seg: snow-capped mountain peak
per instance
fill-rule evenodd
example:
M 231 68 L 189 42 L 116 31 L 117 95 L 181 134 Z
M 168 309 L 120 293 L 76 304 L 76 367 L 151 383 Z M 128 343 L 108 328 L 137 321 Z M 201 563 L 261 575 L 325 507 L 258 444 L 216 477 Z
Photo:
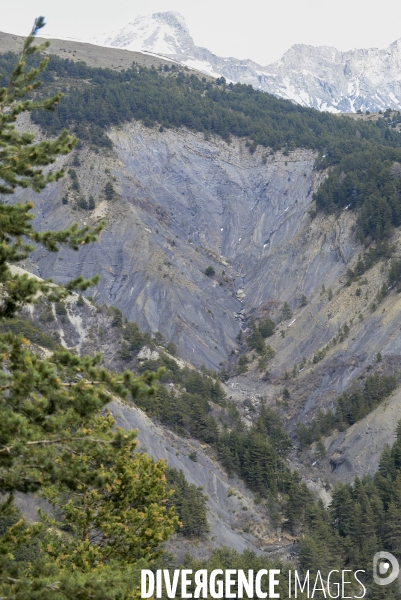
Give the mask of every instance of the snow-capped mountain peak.
M 267 66 L 262 66 L 250 60 L 218 57 L 207 49 L 195 45 L 182 15 L 175 12 L 161 12 L 140 16 L 117 32 L 92 38 L 92 43 L 138 51 L 145 51 L 160 54 L 216 77 L 224 76 L 228 81 L 250 84 L 256 88 L 294 101 L 302 105 L 333 112 L 354 112 L 358 109 L 376 111 L 390 108 L 401 109 L 401 38 L 384 49 L 357 49 L 345 52 L 326 46 L 317 47 L 301 44 L 294 45 L 276 62 Z
M 118 31 L 111 33 L 100 35 L 92 38 L 91 42 L 96 44 L 121 48 L 137 51 L 146 51 L 166 55 L 171 55 L 187 53 L 194 47 L 194 43 L 182 15 L 176 12 L 168 12 L 156 13 L 149 15 L 141 15 Z

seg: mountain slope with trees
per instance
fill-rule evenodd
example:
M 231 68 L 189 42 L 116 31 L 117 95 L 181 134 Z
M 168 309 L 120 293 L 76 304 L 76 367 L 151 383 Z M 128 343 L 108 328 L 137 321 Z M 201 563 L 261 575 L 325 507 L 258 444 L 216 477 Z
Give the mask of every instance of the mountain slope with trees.
M 165 508 L 169 495 L 164 474 L 165 465 L 135 451 L 137 434 L 115 429 L 112 416 L 100 416 L 99 411 L 110 401 L 112 392 L 124 397 L 152 393 L 152 375 L 136 378 L 129 372 L 119 376 L 97 367 L 99 358 L 79 357 L 63 349 L 55 352 L 47 359 L 41 359 L 30 349 L 28 340 L 10 331 L 1 334 L 1 414 L 0 479 L 3 498 L 0 505 L 1 529 L 0 591 L 5 598 L 112 598 L 134 596 L 135 576 L 132 567 L 147 564 L 158 556 L 158 547 L 174 530 L 178 521 L 173 507 Z M 36 21 L 11 74 L 8 86 L 0 89 L 0 182 L 2 195 L 11 194 L 16 187 L 31 187 L 38 192 L 63 175 L 63 170 L 44 173 L 42 167 L 53 164 L 58 156 L 69 152 L 77 141 L 65 131 L 55 141 L 34 143 L 33 134 L 16 132 L 13 118 L 26 111 L 53 108 L 60 98 L 56 95 L 39 104 L 23 100 L 27 93 L 38 86 L 37 77 L 47 67 L 45 58 L 36 69 L 26 69 L 26 58 L 47 47 L 34 46 L 35 35 L 45 24 L 41 16 Z M 10 264 L 18 262 L 34 247 L 21 241 L 23 237 L 31 242 L 40 243 L 49 251 L 56 252 L 60 244 L 68 244 L 73 249 L 93 241 L 101 227 L 79 229 L 77 225 L 63 231 L 38 232 L 30 225 L 32 203 L 10 205 L 1 202 L 1 282 L 2 290 L 1 319 L 12 317 L 18 309 L 32 302 L 38 294 L 59 302 L 74 288 L 84 290 L 94 282 L 78 278 L 61 287 L 11 271 Z M 16 492 L 37 492 L 60 509 L 58 521 L 42 514 L 43 522 L 29 526 L 20 518 L 15 519 L 14 496 Z M 36 546 L 35 556 L 28 554 Z
M 176 12 L 168 11 L 139 16 L 119 30 L 106 32 L 91 39 L 92 43 L 111 48 L 123 48 L 132 51 L 162 55 L 202 71 L 216 78 L 225 77 L 229 81 L 251 85 L 255 88 L 318 110 L 334 112 L 379 111 L 389 107 L 400 110 L 401 106 L 400 97 L 399 72 L 401 40 L 396 40 L 386 48 L 355 49 L 344 52 L 332 47 L 295 44 L 277 61 L 268 65 L 261 65 L 251 60 L 217 56 L 209 50 L 195 44 L 182 15 Z
M 377 126 L 316 115 L 242 86 L 226 86 L 223 80 L 210 85 L 179 73 L 140 70 L 115 75 L 61 62 L 47 81 L 54 87 L 76 78 L 94 75 L 96 83 L 80 82 L 66 98 L 65 108 L 99 85 L 111 95 L 98 98 L 105 122 L 87 127 L 83 109 L 81 147 L 58 165 L 66 164 L 69 178 L 39 170 L 75 143 L 68 135 L 32 147 L 33 135 L 15 132 L 11 112 L 3 111 L 4 158 L 0 166 L 4 192 L 23 187 L 14 197 L 36 200 L 35 228 L 30 226 L 31 203 L 19 204 L 7 196 L 3 203 L 3 316 L 11 316 L 41 291 L 52 304 L 41 303 L 37 320 L 44 330 L 35 343 L 48 343 L 54 352 L 47 360 L 31 350 L 29 339 L 14 334 L 18 329 L 35 334 L 35 322 L 12 320 L 9 333 L 3 334 L 3 412 L 9 426 L 3 434 L 3 490 L 38 491 L 62 512 L 57 521 L 43 515 L 45 527 L 10 521 L 2 536 L 3 549 L 29 554 L 44 538 L 38 561 L 15 561 L 3 552 L 4 594 L 27 593 L 34 597 L 136 597 L 134 570 L 157 560 L 161 545 L 176 529 L 175 504 L 188 537 L 207 535 L 202 492 L 185 483 L 180 472 L 166 472 L 176 492 L 168 492 L 164 464 L 135 451 L 136 441 L 131 428 L 114 430 L 114 419 L 97 414 L 115 394 L 136 404 L 182 437 L 195 438 L 225 467 L 228 477 L 239 476 L 254 493 L 254 500 L 271 522 L 293 537 L 305 533 L 299 553 L 302 569 L 365 564 L 374 545 L 367 547 L 360 535 L 363 510 L 370 514 L 364 532 L 376 517 L 387 526 L 397 519 L 398 444 L 383 453 L 376 489 L 337 487 L 332 491 L 334 500 L 343 492 L 355 515 L 341 532 L 334 516 L 316 501 L 303 476 L 289 466 L 288 458 L 293 454 L 292 425 L 317 411 L 319 399 L 327 409 L 333 389 L 338 389 L 338 423 L 351 425 L 391 394 L 398 382 L 397 354 L 400 341 L 397 308 L 398 259 L 396 255 L 397 223 L 387 207 L 385 224 L 362 234 L 358 220 L 372 184 L 397 215 L 397 136 L 383 119 Z M 139 324 L 124 320 L 129 311 L 92 305 L 100 320 L 85 332 L 82 317 L 65 299 L 74 287 L 84 291 L 90 283 L 81 276 L 87 267 L 112 268 L 102 288 L 122 301 L 120 282 L 127 280 L 131 261 L 135 269 L 129 293 L 145 300 L 142 313 L 160 312 L 165 290 L 179 288 L 180 304 L 187 305 L 193 332 L 210 322 L 213 336 L 217 328 L 214 311 L 236 326 L 237 340 L 230 353 L 220 348 L 225 358 L 220 375 L 228 384 L 224 392 L 216 374 L 203 368 L 203 377 L 159 348 L 169 343 L 158 330 L 143 332 Z M 136 83 L 141 102 L 160 92 L 155 114 L 164 112 L 163 98 L 181 98 L 182 115 L 172 112 L 172 121 L 158 127 L 132 122 L 132 106 L 112 128 L 110 98 L 124 100 L 124 84 Z M 7 262 L 36 265 L 48 273 L 56 264 L 41 247 L 33 252 L 19 240 L 24 235 L 52 252 L 65 242 L 73 250 L 82 245 L 81 263 L 73 260 L 68 249 L 58 253 L 60 279 L 73 276 L 64 288 L 10 269 Z M 98 339 L 106 346 L 117 336 L 117 372 L 105 369 L 97 355 L 80 358 L 79 352 Z M 16 113 L 39 105 L 17 103 L 39 71 L 24 73 L 24 54 L 11 78 L 18 93 L 10 99 Z M 346 153 L 359 179 L 350 181 L 360 203 L 339 212 L 348 197 L 340 187 L 348 175 L 339 170 Z M 138 235 L 137 245 L 117 246 L 117 261 L 107 262 L 117 237 L 126 242 L 122 221 Z M 85 246 L 101 233 L 99 244 L 108 250 L 90 266 Z M 199 126 L 208 118 L 227 127 L 209 141 Z M 273 154 L 260 147 L 275 135 L 287 136 Z M 206 112 L 199 122 L 182 127 L 191 110 L 191 106 Z M 358 159 L 371 153 L 380 165 L 367 171 Z M 41 126 L 59 129 L 62 100 L 54 120 L 42 120 Z M 103 311 L 112 317 L 110 338 L 100 322 Z M 186 212 L 203 217 L 189 233 Z M 194 355 L 192 341 L 182 319 L 179 330 Z M 226 550 L 214 552 L 210 561 L 227 564 Z M 366 380 L 361 392 L 348 390 L 357 377 Z M 214 212 L 212 179 L 223 208 Z M 266 139 L 257 143 L 253 111 Z M 46 228 L 57 221 L 69 227 L 56 234 Z M 231 559 L 246 564 L 255 557 L 231 553 Z M 12 497 L 2 505 L 6 525 L 12 506 Z M 195 523 L 188 514 L 188 502 L 197 507 Z M 153 296 L 150 289 L 156 278 L 164 283 Z M 206 357 L 209 349 L 200 335 L 196 340 Z M 372 247 L 354 246 L 359 226 L 360 238 Z M 67 339 L 77 339 L 75 354 L 67 349 Z M 191 301 L 195 295 L 202 309 L 197 316 Z M 252 211 L 246 181 L 253 182 Z M 153 253 L 147 263 L 143 255 L 153 243 Z M 318 206 L 322 189 L 330 200 Z M 188 185 L 194 171 L 199 189 Z M 376 357 L 377 372 L 371 377 L 372 357 Z M 69 225 L 73 214 L 84 226 Z M 207 192 L 206 215 L 199 208 Z M 73 109 L 65 114 L 65 123 L 72 121 Z M 319 555 L 320 538 L 328 545 Z M 120 420 L 130 407 L 121 405 Z M 227 309 L 235 306 L 238 312 L 227 316 Z M 2 101 L 11 103 L 5 87 Z M 43 108 L 61 100 L 55 96 Z M 185 457 L 196 464 L 197 454 Z
M 105 128 L 119 125 L 132 119 L 140 120 L 148 127 L 159 125 L 159 129 L 184 126 L 207 135 L 217 134 L 227 141 L 233 136 L 249 138 L 251 154 L 260 145 L 269 149 L 289 151 L 299 147 L 320 151 L 321 159 L 319 168 L 335 167 L 316 195 L 318 209 L 332 212 L 340 208 L 361 208 L 359 231 L 362 239 L 382 239 L 387 237 L 392 226 L 399 226 L 398 177 L 394 165 L 401 162 L 399 133 L 388 126 L 384 117 L 372 123 L 347 119 L 339 119 L 329 114 L 303 108 L 240 84 L 225 84 L 224 77 L 213 84 L 172 66 L 159 67 L 160 71 L 140 67 L 117 73 L 110 70 L 95 69 L 53 56 L 49 62 L 46 83 L 54 85 L 57 76 L 57 89 L 64 89 L 63 79 L 69 82 L 69 89 L 55 113 L 34 113 L 34 120 L 49 134 L 54 135 L 65 127 L 70 127 L 81 139 L 90 141 L 97 146 L 110 146 L 110 141 L 104 132 Z M 6 75 L 16 57 L 9 53 L 3 57 L 2 68 Z M 82 85 L 82 80 L 88 81 L 91 85 Z M 72 87 L 75 80 L 79 87 Z

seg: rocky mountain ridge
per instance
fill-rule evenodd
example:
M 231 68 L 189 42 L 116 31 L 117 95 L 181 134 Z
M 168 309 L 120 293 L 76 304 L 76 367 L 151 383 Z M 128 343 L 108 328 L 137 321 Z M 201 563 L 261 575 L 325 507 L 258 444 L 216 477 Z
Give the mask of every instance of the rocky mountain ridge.
M 75 167 L 81 195 L 96 197 L 96 210 L 88 212 L 76 206 L 71 177 L 67 177 L 38 196 L 28 191 L 15 196 L 31 197 L 37 205 L 37 227 L 59 227 L 73 219 L 90 224 L 106 217 L 107 225 L 97 244 L 83 249 L 78 256 L 73 252 L 62 250 L 59 256 L 39 252 L 31 258 L 31 267 L 37 275 L 61 281 L 79 271 L 86 275 L 99 271 L 103 282 L 93 295 L 99 304 L 115 305 L 131 320 L 137 321 L 141 329 L 158 331 L 177 344 L 182 357 L 198 365 L 217 368 L 236 347 L 235 339 L 240 329 L 239 313 L 244 307 L 245 296 L 251 293 L 260 305 L 265 295 L 256 280 L 247 291 L 251 268 L 257 272 L 268 263 L 270 253 L 276 252 L 285 238 L 292 237 L 308 219 L 307 213 L 318 178 L 313 171 L 314 153 L 300 150 L 288 158 L 279 153 L 263 161 L 261 150 L 250 156 L 245 142 L 236 141 L 229 145 L 221 140 L 205 141 L 202 135 L 184 131 L 165 131 L 162 135 L 135 122 L 110 132 L 115 150 L 96 154 L 86 148 L 80 154 L 81 167 Z M 314 288 L 312 272 L 320 265 L 308 265 L 304 283 L 300 280 L 297 294 L 308 293 Z M 103 194 L 104 185 L 114 178 L 116 193 L 115 201 L 107 201 Z M 283 294 L 287 283 L 276 281 L 275 295 Z M 216 274 L 211 278 L 204 273 L 211 264 Z M 68 204 L 61 204 L 61 198 L 67 194 Z
M 138 451 L 147 453 L 156 460 L 164 459 L 169 467 L 182 471 L 187 482 L 202 488 L 207 496 L 207 517 L 211 534 L 194 539 L 176 535 L 167 543 L 167 550 L 173 553 L 175 557 L 182 560 L 187 552 L 201 559 L 206 558 L 213 549 L 225 545 L 242 553 L 245 549 L 289 559 L 292 541 L 291 536 L 284 536 L 271 520 L 265 503 L 261 504 L 237 476 L 229 477 L 216 459 L 215 455 L 207 445 L 196 440 L 181 436 L 151 418 L 133 403 L 114 398 L 106 407 L 119 427 L 129 430 L 136 429 L 138 433 Z M 53 341 L 70 350 L 82 355 L 93 355 L 100 351 L 102 355 L 102 364 L 109 370 L 121 372 L 128 368 L 136 370 L 142 361 L 156 361 L 163 352 L 181 368 L 188 367 L 193 370 L 193 366 L 167 353 L 164 346 L 152 346 L 153 350 L 146 346 L 133 353 L 128 363 L 119 357 L 122 340 L 122 328 L 117 323 L 121 315 L 116 309 L 99 305 L 73 292 L 62 304 L 63 309 L 42 299 L 37 303 L 26 308 L 21 316 L 35 324 L 44 335 L 43 346 L 34 342 L 33 347 L 38 355 L 49 356 Z M 17 493 L 16 504 L 29 521 L 37 521 L 37 508 L 53 514 L 52 506 L 39 497 Z M 181 385 L 165 384 L 178 395 L 182 392 Z M 33 275 L 18 267 L 11 267 L 14 273 Z M 24 333 L 33 339 L 30 333 Z M 318 494 L 322 490 L 317 486 Z
M 384 49 L 373 48 L 352 50 L 345 52 L 327 46 L 315 47 L 303 44 L 295 44 L 276 62 L 266 66 L 262 66 L 251 60 L 217 56 L 207 49 L 195 45 L 182 15 L 174 12 L 160 12 L 149 15 L 140 16 L 120 30 L 99 35 L 89 40 L 95 44 L 162 55 L 215 77 L 224 77 L 229 81 L 249 84 L 256 88 L 293 101 L 302 105 L 332 112 L 380 111 L 389 107 L 397 110 L 401 109 L 401 38 Z
M 319 409 L 333 408 L 336 397 L 374 368 L 378 350 L 391 371 L 397 370 L 401 354 L 401 315 L 399 297 L 393 290 L 378 307 L 373 303 L 385 280 L 389 262 L 380 262 L 366 274 L 365 284 L 345 285 L 347 268 L 352 267 L 364 249 L 356 243 L 354 235 L 355 216 L 347 210 L 336 216 L 315 215 L 312 194 L 325 174 L 314 170 L 314 153 L 298 150 L 285 156 L 280 152 L 265 156 L 259 148 L 252 156 L 245 143 L 235 139 L 229 144 L 219 139 L 208 140 L 184 129 L 160 132 L 135 122 L 109 132 L 114 148 L 96 154 L 86 147 L 79 151 L 80 167 L 75 167 L 81 195 L 93 195 L 97 202 L 93 211 L 79 209 L 70 176 L 37 195 L 28 191 L 16 194 L 16 199 L 29 198 L 35 203 L 38 228 L 60 228 L 74 221 L 91 224 L 104 217 L 108 220 L 99 242 L 77 253 L 63 249 L 59 255 L 36 252 L 24 266 L 33 273 L 60 282 L 80 274 L 88 277 L 100 271 L 102 281 L 92 293 L 97 304 L 116 305 L 126 317 L 139 323 L 141 330 L 159 331 L 176 343 L 180 355 L 189 362 L 219 370 L 225 366 L 234 370 L 237 355 L 248 349 L 237 342 L 240 330 L 246 338 L 250 318 L 269 314 L 277 323 L 285 300 L 294 314 L 277 326 L 275 334 L 267 340 L 275 355 L 268 363 L 269 377 L 258 366 L 258 358 L 249 353 L 248 373 L 230 377 L 226 388 L 250 423 L 262 397 L 283 416 L 288 430 L 293 431 L 297 422 L 308 423 Z M 369 436 L 357 443 L 362 445 L 355 456 L 351 433 L 365 426 L 360 423 L 331 439 L 322 470 L 331 479 L 350 477 L 361 469 L 359 456 L 369 451 L 369 470 L 376 465 L 384 442 L 394 434 L 400 405 L 395 393 L 393 418 L 382 420 L 384 407 L 380 407 L 366 419 L 377 419 L 374 454 Z M 104 196 L 104 185 L 112 179 L 117 196 L 109 202 Z M 339 344 L 327 346 L 345 324 L 349 332 Z M 98 348 L 107 355 L 109 339 L 106 335 Z M 86 344 L 76 341 L 82 352 L 95 350 L 85 345 L 94 337 L 89 335 Z M 284 387 L 290 392 L 290 403 L 281 401 Z M 213 276 L 204 274 L 208 266 L 213 266 Z M 290 375 L 295 365 L 297 376 Z
M 258 412 L 262 398 L 282 416 L 290 434 L 298 422 L 309 423 L 319 409 L 333 409 L 337 396 L 373 372 L 399 372 L 401 353 L 401 324 L 400 297 L 393 288 L 380 303 L 376 298 L 386 281 L 391 260 L 383 258 L 358 280 L 346 285 L 347 273 L 366 249 L 355 240 L 355 215 L 347 207 L 332 216 L 316 211 L 312 195 L 327 174 L 316 169 L 316 153 L 302 149 L 274 152 L 259 146 L 252 155 L 247 140 L 232 138 L 230 142 L 184 129 L 151 128 L 134 121 L 107 131 L 113 149 L 82 145 L 69 156 L 58 159 L 69 174 L 39 195 L 24 189 L 6 201 L 34 201 L 37 229 L 59 229 L 72 223 L 93 224 L 106 217 L 107 224 L 98 242 L 77 253 L 64 249 L 57 255 L 38 250 L 22 265 L 30 272 L 62 282 L 82 273 L 86 278 L 100 271 L 101 283 L 91 292 L 97 305 L 114 305 L 143 330 L 161 333 L 176 344 L 181 357 L 198 367 L 203 364 L 218 371 L 225 366 L 230 374 L 226 388 L 248 426 Z M 313 449 L 300 459 L 294 451 L 293 466 L 302 469 L 311 486 L 321 490 L 321 479 L 327 477 L 328 483 L 375 471 L 383 444 L 392 441 L 401 410 L 399 390 L 363 420 L 325 440 L 326 456 L 317 460 Z M 184 445 L 183 458 L 175 461 L 178 441 L 166 431 L 149 422 L 142 413 L 118 407 L 119 418 L 129 427 L 138 427 L 152 457 L 166 456 L 172 466 L 184 465 L 187 478 L 204 486 L 214 499 L 210 507 L 214 515 L 227 502 L 229 478 L 212 470 L 206 451 L 201 469 L 189 463 L 189 448 L 201 452 L 201 445 L 191 441 Z M 91 319 L 85 321 L 84 314 L 67 305 L 65 322 L 55 325 L 62 342 L 80 353 L 102 351 L 107 366 L 114 364 L 117 347 L 110 321 L 102 322 L 93 304 Z M 268 315 L 277 323 L 276 329 L 267 342 L 272 350 L 266 365 L 260 367 L 258 357 L 244 344 L 252 316 L 258 320 Z M 232 533 L 233 515 L 223 516 L 224 541 L 240 549 L 257 544 L 254 539 Z M 236 375 L 238 354 L 248 357 L 247 371 Z M 399 248 L 400 233 L 396 230 L 390 242 Z M 286 301 L 292 316 L 283 317 L 282 310 Z M 80 202 L 93 196 L 94 208 Z M 24 128 L 40 133 L 37 127 L 25 122 Z M 111 197 L 104 192 L 108 184 L 114 191 Z M 258 532 L 266 539 L 272 532 Z M 213 497 L 216 487 L 223 491 Z

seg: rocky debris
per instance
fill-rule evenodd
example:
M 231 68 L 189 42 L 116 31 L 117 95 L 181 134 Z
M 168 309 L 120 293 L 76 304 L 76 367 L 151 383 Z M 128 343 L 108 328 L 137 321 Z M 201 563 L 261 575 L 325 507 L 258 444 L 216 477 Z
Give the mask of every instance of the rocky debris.
M 247 320 L 248 322 L 247 316 L 245 312 L 245 309 L 243 309 L 234 314 L 235 321 L 236 320 L 239 324 L 241 329 L 244 331 L 247 329 Z
M 342 467 L 342 471 L 352 471 L 352 467 L 346 457 L 343 453 L 348 448 L 342 448 L 342 449 L 333 453 L 329 459 L 329 463 L 332 470 L 333 471 L 337 470 L 340 467 Z
M 241 302 L 243 302 L 246 296 L 246 295 L 243 289 L 238 289 L 236 293 L 236 298 Z
M 183 130 L 160 132 L 132 123 L 110 132 L 115 151 L 96 154 L 85 148 L 80 154 L 81 165 L 76 171 L 83 195 L 95 197 L 96 209 L 92 214 L 60 201 L 69 185 L 68 177 L 49 187 L 40 196 L 26 190 L 15 196 L 34 200 L 38 227 L 59 229 L 77 219 L 81 222 L 96 223 L 100 205 L 108 223 L 98 243 L 81 249 L 78 254 L 63 248 L 58 256 L 37 250 L 25 266 L 42 277 L 52 277 L 57 283 L 82 273 L 86 278 L 100 271 L 101 282 L 93 293 L 96 303 L 117 306 L 129 320 L 136 321 L 143 330 L 158 331 L 177 345 L 180 356 L 189 362 L 215 369 L 237 346 L 238 323 L 234 316 L 271 298 L 292 293 L 292 282 L 282 276 L 288 265 L 276 265 L 281 245 L 296 245 L 287 260 L 293 265 L 292 253 L 298 250 L 297 236 L 309 227 L 308 208 L 312 199 L 314 153 L 300 150 L 284 158 L 281 153 L 270 156 L 264 165 L 260 148 L 252 156 L 243 141 L 235 140 L 229 145 L 221 140 L 205 141 L 202 135 Z M 109 177 L 106 170 L 115 178 L 116 200 L 105 203 L 102 191 Z M 317 248 L 322 277 L 332 267 L 325 260 L 326 248 Z M 315 285 L 316 266 L 311 274 L 306 276 L 303 287 L 308 295 Z M 263 240 L 271 229 L 276 229 L 268 249 L 263 249 Z M 205 269 L 212 264 L 216 274 L 212 277 L 205 276 Z M 232 285 L 241 291 L 241 302 L 236 297 Z M 310 260 L 318 258 L 311 252 Z
M 228 396 L 237 406 L 242 417 L 245 421 L 247 425 L 251 424 L 255 416 L 259 414 L 261 402 L 261 398 L 255 395 L 255 390 L 249 386 L 248 389 L 244 389 L 238 381 L 230 380 L 225 386 L 225 390 Z
M 137 356 L 138 361 L 150 360 L 155 361 L 159 359 L 160 358 L 160 354 L 159 352 L 155 350 L 153 351 L 149 348 L 145 346 L 139 352 Z

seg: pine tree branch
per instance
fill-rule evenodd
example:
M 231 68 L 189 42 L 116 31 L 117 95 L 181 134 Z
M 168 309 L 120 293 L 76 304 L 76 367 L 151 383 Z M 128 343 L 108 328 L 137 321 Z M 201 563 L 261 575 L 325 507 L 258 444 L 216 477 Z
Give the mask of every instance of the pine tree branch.
M 57 438 L 53 440 L 42 440 L 28 441 L 22 442 L 17 439 L 17 442 L 19 442 L 26 446 L 34 446 L 41 445 L 39 446 L 58 445 L 67 442 L 88 441 L 86 442 L 105 444 L 111 444 L 113 441 L 103 439 L 91 438 L 86 436 L 84 437 L 77 437 Z M 0 448 L 0 453 L 7 454 L 11 454 L 15 446 L 4 446 Z
M 83 385 L 101 385 L 105 383 L 106 382 L 100 381 L 89 381 L 81 380 L 77 382 L 63 382 L 59 385 L 61 385 L 65 387 L 71 387 L 79 385 L 83 383 L 85 384 Z M 10 384 L 4 386 L 0 386 L 0 391 L 12 389 L 14 386 Z

